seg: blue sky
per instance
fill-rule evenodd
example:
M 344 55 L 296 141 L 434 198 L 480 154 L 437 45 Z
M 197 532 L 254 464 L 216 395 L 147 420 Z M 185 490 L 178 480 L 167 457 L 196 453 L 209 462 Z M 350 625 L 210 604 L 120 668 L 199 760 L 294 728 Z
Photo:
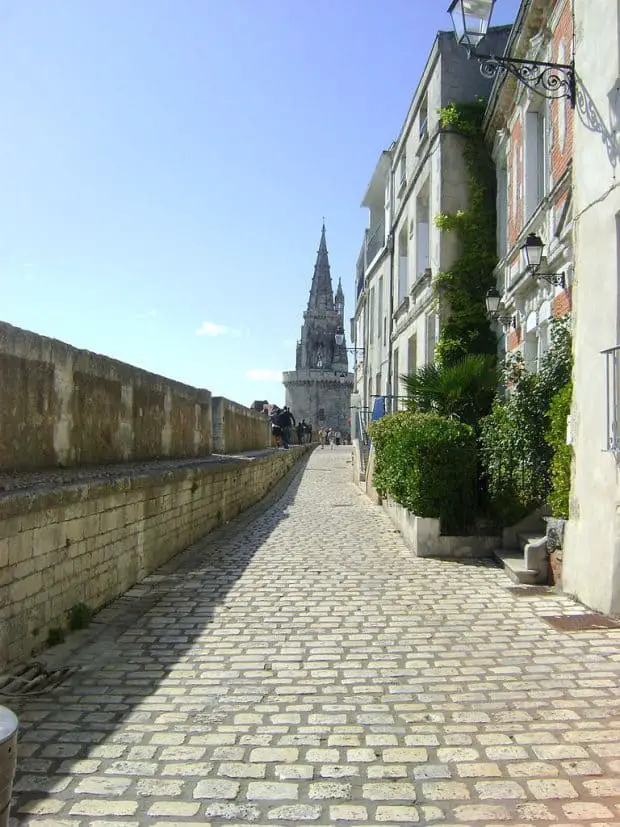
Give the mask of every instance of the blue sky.
M 0 319 L 249 404 L 254 398 L 280 402 L 284 395 L 276 373 L 294 367 L 295 349 L 309 290 L 324 215 L 334 285 L 342 277 L 348 318 L 352 313 L 354 270 L 367 215 L 358 207 L 380 152 L 396 137 L 437 30 L 451 27 L 444 0 L 67 0 L 0 0 Z M 498 0 L 495 24 L 512 20 L 517 0 Z

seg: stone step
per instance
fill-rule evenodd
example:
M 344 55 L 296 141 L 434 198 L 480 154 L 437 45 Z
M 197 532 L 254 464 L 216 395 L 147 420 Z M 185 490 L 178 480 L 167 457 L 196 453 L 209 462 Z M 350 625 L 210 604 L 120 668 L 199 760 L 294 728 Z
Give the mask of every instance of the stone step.
M 514 551 L 497 550 L 494 553 L 495 558 L 503 567 L 508 575 L 514 582 L 529 585 L 533 585 L 543 581 L 540 573 L 534 569 L 529 569 L 525 567 L 524 556 Z
M 525 546 L 530 543 L 536 544 L 545 537 L 545 533 L 531 532 L 526 533 L 520 533 L 517 535 L 519 543 L 519 547 L 521 550 L 525 550 Z

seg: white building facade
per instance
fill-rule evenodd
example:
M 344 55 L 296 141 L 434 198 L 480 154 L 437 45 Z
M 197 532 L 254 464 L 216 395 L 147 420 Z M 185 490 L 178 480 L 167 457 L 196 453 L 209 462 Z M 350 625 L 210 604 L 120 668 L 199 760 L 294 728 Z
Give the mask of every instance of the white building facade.
M 462 137 L 440 127 L 440 110 L 450 104 L 488 96 L 492 83 L 480 74 L 479 67 L 456 42 L 452 32 L 440 32 L 437 36 L 398 138 L 389 149 L 382 153 L 362 203 L 369 211 L 369 221 L 357 266 L 356 279 L 356 306 L 352 326 L 354 345 L 361 349 L 355 370 L 355 388 L 361 408 L 371 411 L 377 397 L 387 397 L 387 405 L 393 409 L 404 406 L 404 391 L 401 377 L 433 361 L 441 324 L 432 289 L 433 275 L 449 269 L 459 252 L 454 234 L 440 231 L 434 224 L 437 214 L 465 209 L 468 204 L 468 175 L 462 151 Z M 509 27 L 498 27 L 490 30 L 487 38 L 490 48 L 502 52 L 509 33 Z
M 592 608 L 615 614 L 620 613 L 620 474 L 618 432 L 620 420 L 620 375 L 618 358 L 620 342 L 620 187 L 617 179 L 620 160 L 620 16 L 618 0 L 597 0 L 595 12 L 591 0 L 574 0 L 575 38 L 575 65 L 578 80 L 574 143 L 574 207 L 575 267 L 573 344 L 574 355 L 573 396 L 570 428 L 574 453 L 569 520 L 564 539 L 564 588 Z

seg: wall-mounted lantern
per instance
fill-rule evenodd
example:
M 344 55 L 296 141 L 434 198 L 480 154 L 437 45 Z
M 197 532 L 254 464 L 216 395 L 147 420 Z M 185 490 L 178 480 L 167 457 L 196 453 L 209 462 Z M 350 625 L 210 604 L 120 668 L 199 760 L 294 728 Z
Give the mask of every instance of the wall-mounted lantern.
M 562 64 L 520 59 L 497 55 L 477 53 L 476 48 L 487 34 L 496 0 L 452 0 L 447 12 L 451 15 L 457 42 L 466 48 L 470 57 L 479 61 L 481 74 L 492 80 L 501 70 L 512 74 L 517 80 L 542 96 L 551 99 L 567 97 L 574 108 L 576 91 L 574 61 L 569 64 Z
M 527 271 L 537 279 L 542 279 L 553 285 L 565 288 L 566 282 L 564 273 L 554 274 L 544 274 L 538 272 L 542 262 L 544 245 L 538 234 L 530 233 L 521 248 L 526 265 Z
M 488 291 L 485 298 L 486 309 L 488 317 L 492 320 L 501 323 L 505 328 L 508 327 L 516 328 L 516 316 L 506 316 L 500 315 L 501 311 L 500 310 L 501 296 L 497 288 L 491 287 Z
M 344 344 L 345 340 L 345 336 L 343 328 L 338 328 L 335 334 L 335 341 L 336 345 L 340 347 Z M 365 349 L 356 347 L 347 347 L 346 351 L 354 354 L 357 360 L 357 353 L 361 353 L 363 355 Z

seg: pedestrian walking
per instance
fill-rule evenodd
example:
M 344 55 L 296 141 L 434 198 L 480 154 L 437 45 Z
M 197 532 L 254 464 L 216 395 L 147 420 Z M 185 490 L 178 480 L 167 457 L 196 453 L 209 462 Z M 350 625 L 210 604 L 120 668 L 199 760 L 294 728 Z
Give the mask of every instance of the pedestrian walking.
M 272 435 L 276 443 L 276 447 L 279 448 L 283 447 L 283 431 L 279 422 L 279 418 L 281 414 L 281 410 L 276 406 L 274 405 L 271 412 L 270 418 Z
M 285 406 L 278 415 L 278 424 L 282 430 L 283 447 L 288 449 L 291 439 L 292 428 L 295 424 L 295 419 L 287 406 Z

